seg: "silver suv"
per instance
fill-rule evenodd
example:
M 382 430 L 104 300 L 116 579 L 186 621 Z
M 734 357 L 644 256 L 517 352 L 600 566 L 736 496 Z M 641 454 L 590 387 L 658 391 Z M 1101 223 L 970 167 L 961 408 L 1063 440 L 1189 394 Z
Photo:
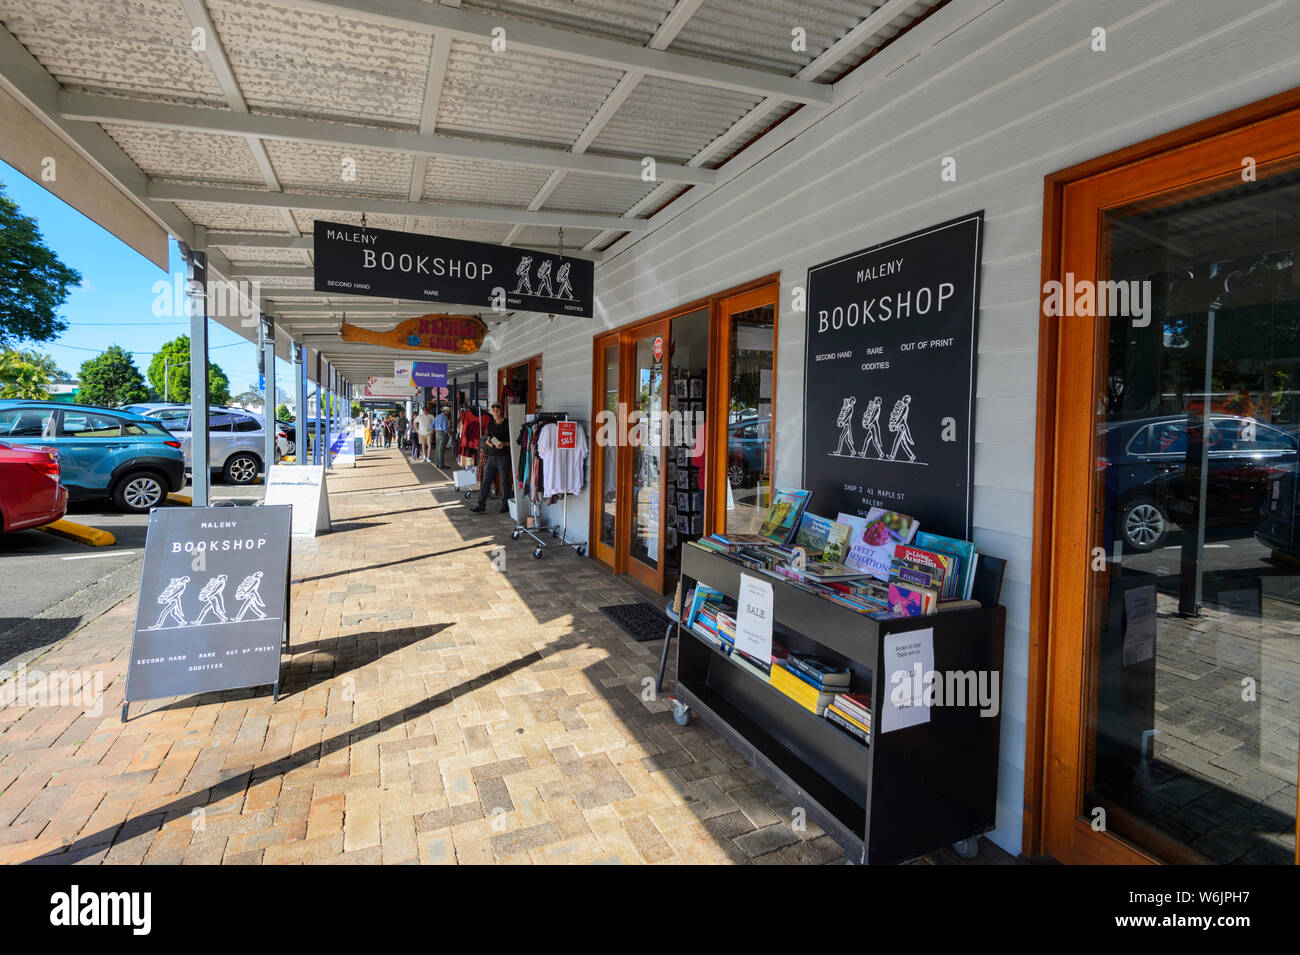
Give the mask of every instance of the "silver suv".
M 262 469 L 265 440 L 263 418 L 255 413 L 232 408 L 214 407 L 209 409 L 209 464 L 211 472 L 219 472 L 227 483 L 243 485 L 255 483 Z M 172 405 L 149 410 L 147 415 L 158 420 L 181 440 L 187 469 L 192 467 L 190 413 L 189 405 Z M 286 441 L 284 435 L 276 430 L 277 461 L 284 452 Z

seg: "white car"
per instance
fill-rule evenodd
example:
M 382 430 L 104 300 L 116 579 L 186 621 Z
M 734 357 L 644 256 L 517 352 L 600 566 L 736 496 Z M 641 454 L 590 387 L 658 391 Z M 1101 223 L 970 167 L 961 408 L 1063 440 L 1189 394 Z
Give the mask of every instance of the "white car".
M 209 411 L 209 466 L 211 471 L 220 473 L 228 484 L 253 484 L 264 469 L 265 427 L 262 416 L 257 413 L 222 407 L 211 407 Z M 151 409 L 146 415 L 157 419 L 181 440 L 187 469 L 192 465 L 191 444 L 190 409 L 189 405 L 170 405 Z M 288 452 L 287 435 L 277 428 L 276 437 L 276 461 Z

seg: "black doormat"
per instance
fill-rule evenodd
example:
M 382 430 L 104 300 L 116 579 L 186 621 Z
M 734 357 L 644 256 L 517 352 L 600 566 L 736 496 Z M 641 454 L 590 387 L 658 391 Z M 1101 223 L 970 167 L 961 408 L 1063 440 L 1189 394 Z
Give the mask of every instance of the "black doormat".
M 646 602 L 633 603 L 605 606 L 598 608 L 626 633 L 638 642 L 644 642 L 663 639 L 670 621 L 662 609 Z

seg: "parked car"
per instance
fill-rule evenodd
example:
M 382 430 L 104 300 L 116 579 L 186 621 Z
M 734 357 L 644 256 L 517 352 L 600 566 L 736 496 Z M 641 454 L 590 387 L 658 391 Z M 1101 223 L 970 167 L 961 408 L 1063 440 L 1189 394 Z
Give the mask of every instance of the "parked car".
M 123 510 L 143 514 L 161 502 L 167 494 L 184 487 L 184 459 L 180 441 L 155 419 L 125 411 L 84 405 L 16 399 L 0 400 L 0 441 L 58 450 L 61 480 L 72 500 L 109 497 Z
M 1136 551 L 1149 551 L 1163 544 L 1172 526 L 1196 527 L 1202 495 L 1199 480 L 1193 481 L 1187 473 L 1188 417 L 1175 415 L 1112 423 L 1103 430 L 1098 468 L 1104 472 L 1109 501 L 1115 502 L 1124 544 Z M 1264 520 L 1278 494 L 1279 481 L 1295 471 L 1300 442 L 1295 435 L 1268 424 L 1232 415 L 1211 415 L 1206 441 L 1205 517 L 1207 525 L 1240 523 L 1255 525 Z
M 732 488 L 752 487 L 766 471 L 769 449 L 771 445 L 770 418 L 744 418 L 729 424 L 727 477 Z
M 262 416 L 253 412 L 214 406 L 209 411 L 209 469 L 220 473 L 226 482 L 241 485 L 254 483 L 264 466 L 265 428 Z M 181 440 L 187 469 L 192 465 L 190 406 L 178 404 L 154 408 L 147 415 L 159 421 Z M 277 460 L 288 451 L 287 436 L 277 427 Z
M 59 451 L 51 447 L 29 447 L 0 441 L 0 531 L 11 532 L 46 525 L 63 517 L 66 511 L 68 491 L 60 482 Z

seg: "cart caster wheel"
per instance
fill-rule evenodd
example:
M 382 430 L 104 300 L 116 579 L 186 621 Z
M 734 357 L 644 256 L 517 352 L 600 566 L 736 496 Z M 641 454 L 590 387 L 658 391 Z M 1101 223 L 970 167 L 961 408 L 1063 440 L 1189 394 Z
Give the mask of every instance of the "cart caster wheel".
M 691 720 L 690 706 L 673 701 L 673 717 L 676 723 L 682 726 L 687 726 Z
M 978 855 L 978 836 L 974 836 L 955 842 L 952 847 L 954 852 L 961 858 L 966 859 L 975 859 Z
M 558 533 L 556 530 L 552 529 L 551 531 L 551 535 L 553 539 L 558 539 Z
M 575 550 L 579 556 L 585 556 L 585 547 L 581 546 L 577 546 Z
M 518 540 L 520 534 L 520 530 L 514 530 L 511 535 L 512 540 Z
M 536 559 L 540 559 L 542 555 L 542 551 L 540 547 L 533 551 L 533 557 Z

